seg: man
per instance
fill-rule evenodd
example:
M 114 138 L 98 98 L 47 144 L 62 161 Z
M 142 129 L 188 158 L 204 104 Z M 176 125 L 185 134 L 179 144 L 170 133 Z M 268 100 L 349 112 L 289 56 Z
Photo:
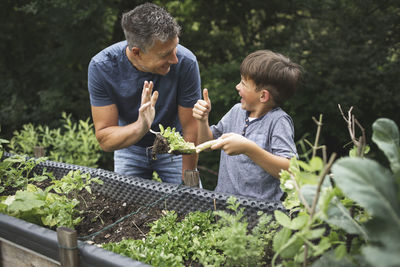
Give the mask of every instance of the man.
M 114 151 L 114 172 L 151 179 L 153 171 L 156 171 L 164 182 L 180 183 L 185 170 L 196 170 L 197 160 L 197 155 L 177 155 L 164 154 L 158 155 L 156 160 L 152 160 L 151 149 L 155 136 L 149 130 L 159 131 L 158 125 L 176 127 L 182 134 L 185 140 L 189 142 L 196 142 L 197 134 L 197 122 L 192 116 L 192 109 L 197 100 L 201 98 L 201 89 L 198 63 L 192 52 L 179 44 L 180 27 L 171 15 L 162 8 L 154 4 L 145 3 L 122 15 L 121 24 L 125 34 L 126 40 L 110 46 L 93 57 L 89 65 L 88 74 L 88 85 L 96 137 L 104 151 Z

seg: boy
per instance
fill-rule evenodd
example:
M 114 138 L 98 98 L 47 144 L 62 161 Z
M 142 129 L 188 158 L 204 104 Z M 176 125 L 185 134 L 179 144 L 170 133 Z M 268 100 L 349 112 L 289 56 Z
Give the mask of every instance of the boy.
M 214 191 L 255 198 L 260 200 L 279 201 L 283 194 L 279 186 L 279 174 L 282 169 L 288 170 L 290 158 L 297 155 L 294 139 L 294 129 L 292 119 L 279 107 L 283 102 L 294 94 L 301 77 L 301 67 L 283 55 L 267 50 L 261 50 L 252 53 L 245 58 L 240 67 L 241 80 L 236 89 L 241 97 L 241 103 L 236 105 L 215 125 L 209 127 L 208 116 L 211 109 L 211 102 L 209 98 L 207 89 L 203 90 L 203 100 L 198 100 L 193 109 L 193 117 L 199 121 L 198 142 L 200 144 L 206 141 L 218 138 L 218 142 L 211 147 L 211 149 L 222 149 L 217 186 Z

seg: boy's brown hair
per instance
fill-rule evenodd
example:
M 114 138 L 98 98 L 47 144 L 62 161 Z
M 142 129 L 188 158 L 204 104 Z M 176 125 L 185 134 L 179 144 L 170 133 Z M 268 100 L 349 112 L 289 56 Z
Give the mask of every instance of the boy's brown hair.
M 293 62 L 288 58 L 278 53 L 273 52 L 269 50 L 258 50 L 248 55 L 243 61 L 240 67 L 240 74 L 246 79 L 250 79 L 256 84 L 256 92 L 264 89 L 268 90 L 271 95 L 275 105 L 279 106 L 280 105 L 294 94 L 300 81 L 302 74 L 302 70 L 301 66 Z

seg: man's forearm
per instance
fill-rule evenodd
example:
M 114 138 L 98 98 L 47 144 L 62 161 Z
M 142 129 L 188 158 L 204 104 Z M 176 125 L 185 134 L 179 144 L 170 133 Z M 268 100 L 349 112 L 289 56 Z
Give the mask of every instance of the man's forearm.
M 192 154 L 188 155 L 183 155 L 182 160 L 182 178 L 183 180 L 185 170 L 195 170 L 197 167 L 198 155 L 196 154 Z M 193 125 L 192 123 L 192 127 L 188 127 L 185 129 L 183 129 L 183 138 L 184 138 L 186 142 L 191 142 L 195 144 L 196 146 L 197 142 L 197 126 L 195 120 Z
M 136 143 L 146 134 L 148 130 L 143 128 L 140 122 L 137 121 L 133 123 L 125 126 L 112 126 L 108 127 L 96 132 L 96 137 L 99 143 L 101 148 L 105 151 L 110 152 L 130 146 Z

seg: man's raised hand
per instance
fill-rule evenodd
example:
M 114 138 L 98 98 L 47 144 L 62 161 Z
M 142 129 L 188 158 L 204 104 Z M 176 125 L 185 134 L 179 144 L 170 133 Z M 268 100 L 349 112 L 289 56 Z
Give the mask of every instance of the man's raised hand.
M 155 105 L 157 101 L 158 97 L 158 93 L 156 90 L 152 95 L 153 87 L 154 85 L 152 81 L 149 82 L 145 80 L 141 97 L 141 105 L 139 109 L 139 116 L 138 120 L 141 121 L 143 127 L 146 132 L 149 130 L 154 119 L 155 115 Z

